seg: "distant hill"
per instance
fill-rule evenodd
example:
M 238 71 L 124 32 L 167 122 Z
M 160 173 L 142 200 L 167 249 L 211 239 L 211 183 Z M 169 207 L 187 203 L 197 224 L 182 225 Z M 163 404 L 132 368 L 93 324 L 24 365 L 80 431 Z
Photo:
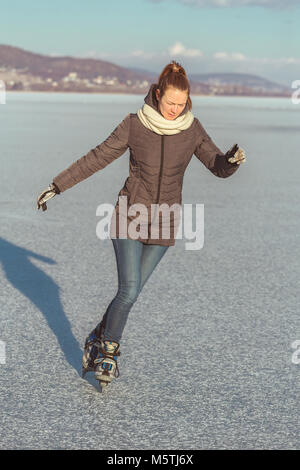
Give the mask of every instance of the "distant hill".
M 28 52 L 22 49 L 7 45 L 0 45 L 0 67 L 4 66 L 16 69 L 21 69 L 23 73 L 29 73 L 33 75 L 37 75 L 43 78 L 51 77 L 54 80 L 59 80 L 66 76 L 71 72 L 75 72 L 79 73 L 81 78 L 93 78 L 99 75 L 106 77 L 118 76 L 119 80 L 144 79 L 144 74 L 136 72 L 103 60 L 86 58 L 82 59 L 66 56 L 55 57 Z
M 149 85 L 158 80 L 159 74 L 142 69 L 131 67 L 123 67 L 110 62 L 97 59 L 62 56 L 53 57 L 30 52 L 23 49 L 8 45 L 0 45 L 0 79 L 4 81 L 7 90 L 42 91 L 106 92 L 139 93 L 144 93 L 149 89 Z M 189 74 L 191 86 L 191 92 L 195 94 L 232 95 L 272 95 L 287 96 L 291 93 L 288 88 L 265 79 L 254 75 L 227 73 L 212 73 L 210 74 Z
M 261 88 L 261 89 L 270 90 L 281 89 L 279 90 L 285 91 L 290 90 L 288 87 L 271 81 L 258 76 L 249 74 L 231 73 L 210 73 L 208 74 L 190 74 L 191 81 L 199 82 L 214 85 L 238 85 L 256 89 Z

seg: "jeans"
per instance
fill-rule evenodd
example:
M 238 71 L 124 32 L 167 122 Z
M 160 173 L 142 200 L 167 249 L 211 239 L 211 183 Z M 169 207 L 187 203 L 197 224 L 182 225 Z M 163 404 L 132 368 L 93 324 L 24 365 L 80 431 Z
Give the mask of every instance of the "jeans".
M 112 240 L 115 252 L 118 272 L 118 292 L 109 305 L 104 315 L 101 323 L 105 326 L 103 340 L 115 341 L 119 343 L 128 317 L 129 312 L 139 295 L 143 287 L 169 247 L 158 245 L 146 245 L 139 241 L 126 238 L 124 239 L 116 238 Z

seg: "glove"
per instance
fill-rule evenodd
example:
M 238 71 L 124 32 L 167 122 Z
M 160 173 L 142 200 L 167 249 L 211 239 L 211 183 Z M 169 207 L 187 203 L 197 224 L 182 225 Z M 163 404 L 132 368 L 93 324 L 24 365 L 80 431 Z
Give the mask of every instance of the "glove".
M 244 150 L 238 147 L 238 144 L 235 144 L 226 154 L 227 161 L 231 163 L 239 165 L 240 164 L 245 162 L 246 160 Z
M 37 209 L 40 209 L 40 206 L 44 212 L 47 208 L 46 202 L 57 194 L 61 193 L 60 192 L 59 188 L 53 183 L 51 183 L 47 189 L 40 194 L 37 200 Z

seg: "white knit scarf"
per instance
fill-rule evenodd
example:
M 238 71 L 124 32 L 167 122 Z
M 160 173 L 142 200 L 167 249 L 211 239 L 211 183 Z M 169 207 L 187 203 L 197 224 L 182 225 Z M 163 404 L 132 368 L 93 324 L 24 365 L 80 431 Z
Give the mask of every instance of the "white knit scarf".
M 165 118 L 157 111 L 150 106 L 145 103 L 142 108 L 141 108 L 136 112 L 141 122 L 144 126 L 158 134 L 163 135 L 171 135 L 176 134 L 190 127 L 194 119 L 194 117 L 191 111 L 189 111 L 173 120 L 169 120 Z

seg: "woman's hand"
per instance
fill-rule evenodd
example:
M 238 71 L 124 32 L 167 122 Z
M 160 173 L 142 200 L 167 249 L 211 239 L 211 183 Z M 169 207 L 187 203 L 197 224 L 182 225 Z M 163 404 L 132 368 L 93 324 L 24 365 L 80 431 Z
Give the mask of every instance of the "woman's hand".
M 243 149 L 239 148 L 237 144 L 235 144 L 227 153 L 226 155 L 227 159 L 228 162 L 233 163 L 240 164 L 245 162 L 246 160 L 245 154 Z
M 52 182 L 47 189 L 42 192 L 39 196 L 37 200 L 37 209 L 43 208 L 42 209 L 43 211 L 47 210 L 47 207 L 46 202 L 57 194 L 59 194 L 59 191 L 57 187 Z

